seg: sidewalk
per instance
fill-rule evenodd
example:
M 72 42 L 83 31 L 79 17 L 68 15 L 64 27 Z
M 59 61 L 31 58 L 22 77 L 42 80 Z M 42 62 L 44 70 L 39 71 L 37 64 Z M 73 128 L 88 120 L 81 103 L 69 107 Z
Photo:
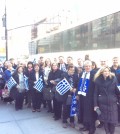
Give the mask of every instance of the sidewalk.
M 62 120 L 56 121 L 55 122 L 52 116 L 54 115 L 50 113 L 47 113 L 47 110 L 43 108 L 41 112 L 38 112 L 32 113 L 31 109 L 24 107 L 23 110 L 15 111 L 14 106 L 14 104 L 7 104 L 0 101 L 0 134 L 43 134 L 41 133 L 46 134 L 82 134 L 78 129 L 78 125 L 75 129 L 69 127 L 65 129 L 66 128 L 62 128 Z M 96 134 L 105 134 L 103 129 L 97 129 Z M 120 134 L 120 128 L 118 127 L 116 129 L 116 133 L 114 134 Z M 89 132 L 84 132 L 83 134 L 87 134 Z

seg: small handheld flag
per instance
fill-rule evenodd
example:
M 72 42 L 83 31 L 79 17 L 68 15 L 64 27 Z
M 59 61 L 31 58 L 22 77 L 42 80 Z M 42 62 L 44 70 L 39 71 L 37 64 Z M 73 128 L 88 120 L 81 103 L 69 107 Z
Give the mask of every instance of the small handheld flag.
M 42 76 L 40 76 L 40 77 L 33 87 L 40 92 L 42 91 L 43 87 L 43 83 Z
M 13 86 L 17 85 L 16 81 L 12 78 L 14 77 L 10 77 L 6 84 L 8 88 L 9 91 Z
M 27 90 L 29 90 L 28 82 L 28 78 L 25 74 L 24 76 L 24 81 L 26 91 Z
M 72 88 L 66 79 L 64 79 L 60 81 L 56 86 L 56 91 L 61 95 L 63 95 Z

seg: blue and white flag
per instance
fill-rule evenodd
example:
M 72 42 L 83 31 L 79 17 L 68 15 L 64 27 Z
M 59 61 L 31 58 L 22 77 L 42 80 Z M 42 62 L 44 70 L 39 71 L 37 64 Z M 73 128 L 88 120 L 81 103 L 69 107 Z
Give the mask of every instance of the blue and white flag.
M 117 88 L 119 89 L 120 92 L 120 84 L 118 86 L 117 84 Z
M 63 95 L 72 88 L 66 79 L 64 79 L 60 81 L 56 86 L 56 91 L 61 95 Z
M 77 113 L 77 101 L 75 93 L 72 97 L 72 100 L 70 112 L 70 116 L 75 116 Z
M 78 94 L 80 94 L 84 96 L 86 96 L 86 94 L 88 91 L 89 82 L 90 80 L 89 81 L 90 77 L 90 71 L 89 73 L 85 73 L 85 71 L 82 75 L 82 78 L 81 76 L 78 88 Z
M 26 91 L 27 90 L 29 90 L 28 82 L 28 78 L 25 74 L 24 76 L 24 81 Z
M 43 83 L 42 76 L 40 76 L 40 77 L 33 87 L 40 92 L 42 92 L 43 87 Z
M 12 76 L 11 76 L 7 82 L 6 83 L 6 84 L 8 88 L 9 91 L 13 86 L 17 85 L 16 81 L 14 80 Z

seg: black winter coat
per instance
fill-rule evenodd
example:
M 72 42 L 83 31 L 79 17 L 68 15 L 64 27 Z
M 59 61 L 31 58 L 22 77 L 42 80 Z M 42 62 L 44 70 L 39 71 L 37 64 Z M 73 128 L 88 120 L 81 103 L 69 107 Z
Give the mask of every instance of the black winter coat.
M 113 76 L 110 80 L 109 76 L 106 80 L 102 77 L 104 76 L 102 75 L 98 77 L 95 82 L 95 86 L 94 99 L 94 106 L 98 106 L 99 107 L 101 111 L 101 115 L 98 117 L 100 121 L 106 122 L 108 123 L 112 123 L 116 124 L 118 121 L 118 115 L 117 102 L 118 98 L 117 96 L 119 95 L 119 91 L 117 87 L 117 81 L 116 77 Z
M 94 110 L 94 92 L 95 86 L 93 78 L 94 78 L 95 71 L 91 71 L 90 73 L 90 77 L 89 81 L 90 80 L 88 88 L 88 93 L 87 91 L 86 96 L 84 96 L 80 95 L 80 101 L 79 99 L 80 107 L 80 112 L 79 110 L 80 114 L 80 121 L 83 123 L 87 123 L 91 124 L 95 122 L 96 118 L 96 114 Z M 80 75 L 80 79 L 82 77 L 83 71 Z

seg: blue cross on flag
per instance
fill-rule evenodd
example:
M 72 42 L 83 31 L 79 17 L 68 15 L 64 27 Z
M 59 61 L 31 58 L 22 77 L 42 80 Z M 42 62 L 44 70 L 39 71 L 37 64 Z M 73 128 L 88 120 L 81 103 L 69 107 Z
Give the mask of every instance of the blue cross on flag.
M 14 77 L 10 77 L 6 84 L 8 88 L 9 91 L 13 86 L 17 85 L 16 81 L 12 78 Z
M 42 76 L 40 76 L 40 77 L 33 87 L 40 92 L 42 92 L 43 87 L 43 83 Z
M 63 95 L 72 88 L 66 79 L 64 79 L 60 81 L 56 86 L 56 91 L 61 95 Z

